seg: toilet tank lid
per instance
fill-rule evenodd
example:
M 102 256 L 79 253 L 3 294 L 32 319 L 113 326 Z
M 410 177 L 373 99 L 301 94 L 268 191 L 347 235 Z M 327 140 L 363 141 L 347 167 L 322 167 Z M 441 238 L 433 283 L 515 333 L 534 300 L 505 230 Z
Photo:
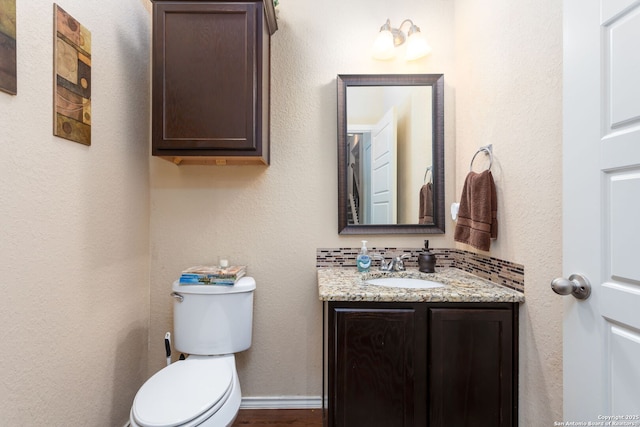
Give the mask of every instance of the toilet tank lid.
M 175 292 L 190 294 L 225 294 L 249 292 L 256 290 L 256 281 L 251 277 L 244 276 L 232 285 L 189 284 L 180 284 L 179 280 L 174 281 L 172 288 Z

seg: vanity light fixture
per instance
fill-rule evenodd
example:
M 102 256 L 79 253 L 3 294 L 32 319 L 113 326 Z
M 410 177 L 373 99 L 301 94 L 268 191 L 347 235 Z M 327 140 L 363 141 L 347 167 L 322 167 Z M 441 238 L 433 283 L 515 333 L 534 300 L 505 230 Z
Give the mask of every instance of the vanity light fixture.
M 382 60 L 387 60 L 395 57 L 395 48 L 407 42 L 405 58 L 410 61 L 418 59 L 423 57 L 430 53 L 431 49 L 425 37 L 417 26 L 409 19 L 405 19 L 398 28 L 392 28 L 388 18 L 386 23 L 382 26 L 374 43 L 372 49 L 372 55 L 375 59 Z M 407 23 L 411 24 L 406 35 L 401 28 Z

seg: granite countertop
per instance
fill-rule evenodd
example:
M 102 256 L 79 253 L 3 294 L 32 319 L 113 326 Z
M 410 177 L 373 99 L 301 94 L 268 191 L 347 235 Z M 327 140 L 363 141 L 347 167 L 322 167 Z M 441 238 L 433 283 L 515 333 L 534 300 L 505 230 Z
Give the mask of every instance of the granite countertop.
M 367 273 L 359 273 L 356 268 L 340 267 L 317 268 L 318 287 L 320 300 L 327 301 L 366 301 L 391 302 L 525 302 L 523 293 L 481 278 L 470 273 L 454 268 L 437 269 L 436 273 L 423 273 L 414 268 L 409 268 L 405 271 L 399 272 L 386 272 L 373 270 Z M 397 288 L 366 284 L 367 280 L 379 277 L 404 277 L 417 278 L 444 283 L 444 287 L 425 289 L 417 289 Z

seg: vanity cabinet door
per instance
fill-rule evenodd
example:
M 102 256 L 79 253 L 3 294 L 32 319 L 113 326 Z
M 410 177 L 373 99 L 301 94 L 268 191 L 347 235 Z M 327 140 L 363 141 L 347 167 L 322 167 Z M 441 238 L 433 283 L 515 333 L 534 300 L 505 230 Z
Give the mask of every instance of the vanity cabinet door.
M 426 367 L 418 360 L 424 360 L 426 344 L 425 316 L 415 307 L 398 308 L 390 307 L 378 308 L 380 303 L 357 308 L 330 303 L 329 312 L 329 417 L 329 426 L 342 427 L 400 427 L 426 424 L 426 395 L 424 382 Z
M 180 164 L 269 164 L 269 101 L 270 35 L 266 19 L 265 8 L 274 8 L 260 1 L 235 2 L 211 1 L 174 1 L 154 0 L 153 41 L 152 126 L 152 154 Z
M 517 307 L 513 309 L 455 308 L 429 308 L 429 411 L 430 427 L 472 427 L 505 427 L 517 425 L 517 354 L 514 354 L 517 341 L 514 328 L 517 323 Z

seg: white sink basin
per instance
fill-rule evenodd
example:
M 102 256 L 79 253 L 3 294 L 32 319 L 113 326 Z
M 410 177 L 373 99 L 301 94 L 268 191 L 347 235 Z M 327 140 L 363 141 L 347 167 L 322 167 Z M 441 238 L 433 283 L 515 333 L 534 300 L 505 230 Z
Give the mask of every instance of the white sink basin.
M 443 283 L 420 279 L 403 277 L 385 277 L 381 278 L 378 278 L 366 280 L 364 283 L 378 286 L 382 286 L 400 288 L 425 289 L 444 287 Z

